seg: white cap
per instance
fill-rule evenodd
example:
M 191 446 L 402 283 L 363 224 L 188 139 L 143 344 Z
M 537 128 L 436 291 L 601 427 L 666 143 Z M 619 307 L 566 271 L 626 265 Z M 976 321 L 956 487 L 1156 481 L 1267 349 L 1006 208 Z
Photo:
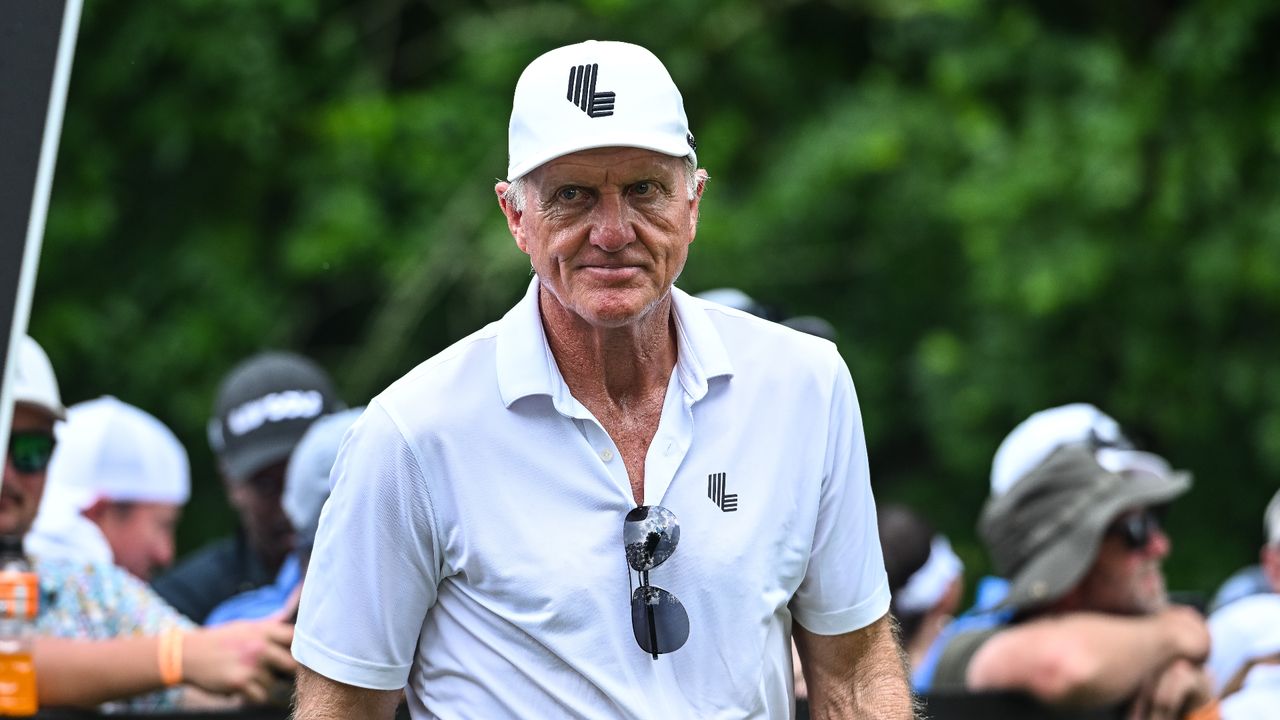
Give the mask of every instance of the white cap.
M 1280 491 L 1277 491 L 1268 504 L 1264 516 L 1264 527 L 1268 545 L 1280 545 Z
M 995 453 L 991 473 L 991 492 L 993 496 L 1005 493 L 1019 480 L 1041 464 L 1059 447 L 1079 443 L 1087 443 L 1124 448 L 1130 447 L 1117 422 L 1094 406 L 1086 403 L 1074 403 L 1036 412 L 1021 423 L 1004 439 Z
M 942 535 L 935 535 L 932 540 L 930 553 L 925 563 L 914 573 L 897 593 L 895 599 L 896 608 L 901 612 L 922 613 L 929 611 L 938 605 L 952 584 L 963 572 L 963 563 L 955 553 L 946 537 Z
M 741 290 L 736 288 L 727 287 L 711 289 L 698 293 L 696 297 L 761 317 L 764 317 L 766 313 L 763 307 L 758 302 Z
M 152 415 L 112 397 L 107 396 L 75 405 L 68 411 L 66 423 L 58 429 L 58 443 L 49 466 L 47 495 L 63 498 L 78 510 L 86 509 L 99 499 L 128 502 L 155 502 L 181 505 L 187 502 L 190 492 L 190 466 L 187 452 L 173 432 Z
M 281 501 L 282 508 L 294 528 L 298 547 L 307 548 L 313 544 L 322 508 L 330 492 L 330 474 L 345 434 L 365 409 L 358 407 L 321 417 L 312 424 L 300 440 L 290 456 L 285 476 L 285 483 Z
M 647 49 L 629 43 L 591 40 L 549 51 L 531 62 L 516 84 L 509 130 L 509 164 L 507 180 L 514 180 L 554 158 L 587 149 L 606 147 L 638 147 L 677 157 L 697 157 L 680 93 L 662 62 Z
M 66 419 L 66 410 L 61 401 L 58 384 L 51 364 L 45 352 L 31 337 L 24 335 L 19 338 L 14 356 L 15 360 L 13 374 L 13 396 L 15 404 L 21 403 L 37 406 L 45 410 L 58 419 Z

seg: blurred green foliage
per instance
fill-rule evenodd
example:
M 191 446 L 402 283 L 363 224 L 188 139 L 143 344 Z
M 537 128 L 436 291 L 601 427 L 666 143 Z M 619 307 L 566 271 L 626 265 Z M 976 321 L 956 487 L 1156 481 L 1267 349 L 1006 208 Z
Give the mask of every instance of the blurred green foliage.
M 683 288 L 739 287 L 784 314 L 819 314 L 834 323 L 860 392 L 878 496 L 914 503 L 951 536 L 973 574 L 987 567 L 973 531 L 995 445 L 1012 426 L 1034 410 L 1069 401 L 1093 401 L 1121 420 L 1145 445 L 1195 472 L 1199 484 L 1169 517 L 1176 548 L 1168 566 L 1174 587 L 1208 589 L 1257 552 L 1263 505 L 1280 478 L 1280 245 L 1280 56 L 1266 39 L 1280 32 L 1280 7 L 1265 1 L 999 2 L 992 0 L 781 0 L 482 2 L 170 0 L 160 4 L 86 1 L 32 322 L 59 369 L 69 402 L 111 393 L 150 410 L 174 427 L 191 450 L 197 487 L 180 534 L 185 549 L 226 530 L 231 522 L 202 433 L 218 378 L 235 362 L 260 348 L 295 348 L 329 367 L 350 404 L 361 403 L 413 365 L 502 313 L 521 294 L 530 273 L 495 206 L 491 183 L 505 173 L 505 131 L 513 83 L 526 62 L 551 47 L 591 37 L 639 42 L 657 52 L 682 87 L 710 185 Z

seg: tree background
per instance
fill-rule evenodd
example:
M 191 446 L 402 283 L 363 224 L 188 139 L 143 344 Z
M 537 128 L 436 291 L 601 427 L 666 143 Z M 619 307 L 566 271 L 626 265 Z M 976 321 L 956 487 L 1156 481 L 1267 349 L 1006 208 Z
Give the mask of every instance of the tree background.
M 233 526 L 203 433 L 217 381 L 235 362 L 262 348 L 288 348 L 314 357 L 332 372 L 348 403 L 359 404 L 423 359 L 505 312 L 528 283 L 528 261 L 513 245 L 494 201 L 491 184 L 505 173 L 505 134 L 512 88 L 523 65 L 550 48 L 590 37 L 640 42 L 662 57 L 683 91 L 702 163 L 713 175 L 682 287 L 693 292 L 721 286 L 740 287 L 780 315 L 815 314 L 832 321 L 860 392 L 877 496 L 914 504 L 951 537 L 973 577 L 988 567 L 974 531 L 995 447 L 1012 426 L 1034 411 L 1063 402 L 1092 401 L 1113 415 L 1146 447 L 1195 472 L 1197 485 L 1168 516 L 1175 551 L 1166 565 L 1174 588 L 1207 590 L 1257 555 L 1263 504 L 1280 483 L 1280 342 L 1274 325 L 1280 306 L 1280 53 L 1265 39 L 1280 34 L 1280 6 L 1261 0 L 1002 2 L 994 0 L 580 0 L 573 2 L 341 0 L 176 0 L 147 4 L 86 0 L 31 325 L 57 366 L 68 403 L 110 393 L 151 411 L 175 429 L 191 452 L 194 489 L 178 537 L 187 550 Z

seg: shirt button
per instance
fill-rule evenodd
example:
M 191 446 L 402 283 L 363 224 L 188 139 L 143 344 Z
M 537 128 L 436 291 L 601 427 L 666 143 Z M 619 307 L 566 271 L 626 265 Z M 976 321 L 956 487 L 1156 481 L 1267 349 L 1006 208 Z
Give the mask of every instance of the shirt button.
M 600 459 L 606 463 L 611 462 L 614 456 L 613 450 L 607 448 L 599 452 Z

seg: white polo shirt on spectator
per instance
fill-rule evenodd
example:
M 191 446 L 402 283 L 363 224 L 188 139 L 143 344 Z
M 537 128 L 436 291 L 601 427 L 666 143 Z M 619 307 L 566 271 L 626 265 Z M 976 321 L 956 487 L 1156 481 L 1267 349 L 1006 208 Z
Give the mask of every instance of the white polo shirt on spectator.
M 406 689 L 413 718 L 784 718 L 794 713 L 789 637 L 792 618 L 817 634 L 839 634 L 864 627 L 888 612 L 889 594 L 878 537 L 860 416 L 849 372 L 832 343 L 673 290 L 679 357 L 645 465 L 645 503 L 665 506 L 677 516 L 682 532 L 675 553 L 650 573 L 650 582 L 673 593 L 688 611 L 690 630 L 685 646 L 655 660 L 638 647 L 631 627 L 630 596 L 638 580 L 627 564 L 622 545 L 623 517 L 636 505 L 618 448 L 587 409 L 571 396 L 544 338 L 535 279 L 524 299 L 504 317 L 425 362 L 378 396 L 349 433 L 337 461 L 304 591 L 292 652 L 301 663 L 330 679 L 371 689 Z

